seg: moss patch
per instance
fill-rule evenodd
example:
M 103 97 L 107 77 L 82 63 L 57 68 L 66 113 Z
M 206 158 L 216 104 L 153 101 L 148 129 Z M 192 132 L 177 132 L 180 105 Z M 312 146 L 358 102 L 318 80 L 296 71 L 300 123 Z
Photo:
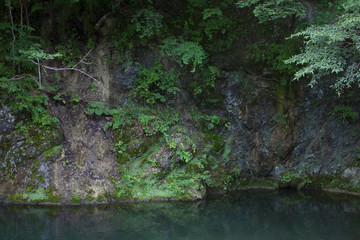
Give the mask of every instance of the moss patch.
M 85 201 L 90 202 L 92 202 L 95 198 L 95 197 L 91 195 L 87 195 L 85 199 Z
M 54 186 L 52 186 L 48 188 L 34 188 L 32 189 L 30 188 L 26 191 L 22 193 L 17 193 L 7 198 L 8 201 L 19 202 L 41 203 L 45 202 L 58 203 L 59 203 L 61 198 L 57 195 L 55 194 L 56 190 Z
M 58 145 L 44 152 L 44 156 L 45 160 L 51 159 L 60 155 L 63 148 L 63 146 L 62 145 Z
M 71 199 L 71 202 L 74 203 L 81 203 L 81 197 L 77 195 L 73 195 Z

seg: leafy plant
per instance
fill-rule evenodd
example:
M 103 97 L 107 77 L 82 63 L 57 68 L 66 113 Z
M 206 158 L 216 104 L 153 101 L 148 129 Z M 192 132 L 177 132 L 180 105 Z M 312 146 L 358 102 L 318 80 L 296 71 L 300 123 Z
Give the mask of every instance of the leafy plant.
M 122 154 L 126 151 L 127 145 L 128 144 L 126 144 L 122 141 L 117 141 L 119 142 L 115 143 L 115 148 L 117 152 L 117 153 L 121 155 Z
M 295 63 L 302 67 L 295 73 L 294 80 L 298 80 L 304 77 L 310 77 L 310 86 L 314 86 L 322 77 L 333 74 L 338 76 L 335 82 L 332 86 L 339 96 L 343 92 L 345 88 L 350 88 L 351 86 L 360 82 L 360 73 L 358 70 L 360 62 L 360 35 L 358 29 L 360 22 L 360 3 L 357 1 L 345 1 L 343 5 L 343 13 L 337 17 L 334 17 L 332 22 L 324 25 L 313 25 L 302 31 L 294 34 L 289 38 L 301 37 L 304 41 L 305 46 L 303 52 L 292 57 L 284 62 L 289 63 Z
M 61 94 L 60 93 L 56 95 L 53 97 L 54 100 L 62 102 L 64 104 L 66 104 L 66 101 L 63 99 Z
M 165 103 L 169 95 L 175 95 L 180 89 L 175 86 L 177 79 L 177 75 L 173 70 L 170 72 L 165 72 L 163 69 L 163 65 L 158 61 L 156 59 L 150 69 L 145 68 L 139 71 L 136 79 L 135 80 L 135 88 L 133 89 L 131 94 L 138 97 L 146 102 L 147 104 L 152 105 L 158 102 Z
M 200 94 L 207 90 L 215 88 L 215 82 L 218 76 L 219 76 L 221 72 L 217 67 L 211 66 L 206 67 L 208 68 L 202 68 L 200 74 L 196 76 L 196 78 L 192 81 L 190 85 L 194 90 L 195 94 Z
M 75 195 L 72 196 L 71 202 L 74 203 L 81 203 L 81 197 L 80 196 L 75 194 Z
M 308 176 L 299 174 L 299 173 L 289 171 L 284 174 L 279 181 L 279 183 L 280 187 L 285 188 L 294 188 L 301 189 L 312 183 L 311 179 Z
M 104 103 L 100 102 L 91 102 L 87 104 L 89 105 L 88 106 L 86 110 L 86 113 L 89 115 L 95 114 L 99 116 L 103 114 L 106 115 L 111 115 L 112 113 L 112 112 L 109 107 L 105 106 Z
M 167 55 L 173 57 L 176 62 L 181 65 L 187 65 L 191 64 L 192 66 L 191 72 L 195 72 L 196 68 L 204 63 L 206 58 L 206 54 L 204 50 L 198 43 L 189 41 L 178 40 L 174 37 L 170 37 L 162 41 L 164 43 L 161 47 L 162 53 Z
M 4 103 L 11 107 L 16 114 L 22 112 L 25 116 L 28 115 L 32 122 L 41 126 L 44 127 L 56 126 L 58 123 L 58 119 L 50 116 L 50 115 L 46 107 L 48 104 L 48 96 L 42 94 L 41 90 L 37 88 L 34 81 L 30 78 L 26 78 L 19 81 L 13 81 L 6 78 L 1 78 L 0 80 L 1 98 L 0 102 Z
M 238 8 L 252 7 L 255 5 L 253 10 L 253 14 L 258 18 L 261 23 L 274 20 L 283 19 L 289 16 L 293 15 L 301 17 L 305 17 L 305 7 L 300 1 L 292 0 L 269 0 L 265 1 L 257 0 L 242 0 L 235 3 Z
M 160 32 L 163 26 L 162 23 L 163 16 L 158 12 L 151 8 L 146 8 L 148 9 L 143 9 L 138 12 L 137 14 L 132 17 L 131 21 L 135 26 L 136 31 L 140 34 L 138 38 L 143 38 L 150 37 Z
M 204 120 L 207 124 L 207 129 L 209 130 L 213 129 L 217 124 L 218 126 L 220 122 L 220 118 L 218 116 L 214 115 L 204 115 L 200 116 L 200 119 Z
M 205 20 L 201 22 L 201 25 L 203 25 L 204 31 L 209 40 L 212 40 L 215 34 L 219 32 L 219 33 L 224 34 L 233 30 L 232 28 L 233 22 L 227 17 L 223 15 L 222 11 L 218 8 L 205 8 L 203 12 L 203 20 Z M 233 39 L 229 39 L 231 43 Z
M 350 106 L 340 105 L 336 106 L 335 105 L 334 110 L 335 114 L 341 118 L 341 119 L 346 120 L 354 120 L 358 117 L 359 113 L 353 110 L 354 109 Z

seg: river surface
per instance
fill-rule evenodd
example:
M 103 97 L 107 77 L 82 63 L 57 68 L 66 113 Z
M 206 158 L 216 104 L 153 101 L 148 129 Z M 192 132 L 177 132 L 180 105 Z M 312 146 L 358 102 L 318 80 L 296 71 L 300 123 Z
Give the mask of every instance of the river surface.
M 48 207 L 38 206 L 22 206 L 14 205 L 0 206 L 0 240 L 15 239 L 73 239 L 129 239 L 133 240 L 154 239 L 164 239 L 225 240 L 230 239 L 285 240 L 302 239 L 306 240 L 337 239 L 341 240 L 360 239 L 360 198 L 348 195 L 332 194 L 320 192 L 275 191 L 264 190 L 247 190 L 223 196 L 214 196 L 210 199 L 196 202 L 156 202 L 117 204 L 97 206 Z

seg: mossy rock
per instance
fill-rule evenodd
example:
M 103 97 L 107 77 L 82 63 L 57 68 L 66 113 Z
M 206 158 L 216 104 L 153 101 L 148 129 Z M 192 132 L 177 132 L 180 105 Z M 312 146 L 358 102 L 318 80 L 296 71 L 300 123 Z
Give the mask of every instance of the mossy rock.
M 308 176 L 299 174 L 295 172 L 286 172 L 281 178 L 278 183 L 280 189 L 281 188 L 289 188 L 302 189 L 306 187 L 309 187 L 312 183 L 311 179 Z
M 96 198 L 96 202 L 101 203 L 106 202 L 106 198 L 102 195 L 98 195 Z
M 71 201 L 71 202 L 76 204 L 81 203 L 81 197 L 80 196 L 75 194 L 75 195 L 72 196 Z
M 22 202 L 39 203 L 48 202 L 55 203 L 59 203 L 61 199 L 61 197 L 57 195 L 54 194 L 54 191 L 56 191 L 56 187 L 52 186 L 48 188 L 34 188 L 31 190 L 29 189 L 28 191 L 21 193 L 17 193 L 7 198 L 8 201 L 17 202 Z
M 88 194 L 85 198 L 85 201 L 90 202 L 92 202 L 95 198 L 95 197 L 89 194 L 89 196 Z

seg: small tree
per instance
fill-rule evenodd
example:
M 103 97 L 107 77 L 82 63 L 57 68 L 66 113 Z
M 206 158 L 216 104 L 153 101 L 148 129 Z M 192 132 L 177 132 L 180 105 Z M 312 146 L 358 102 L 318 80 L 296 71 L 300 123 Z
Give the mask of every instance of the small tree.
M 304 77 L 311 77 L 309 85 L 313 86 L 323 77 L 330 74 L 337 74 L 338 76 L 335 83 L 330 87 L 333 87 L 339 95 L 343 92 L 344 88 L 349 88 L 355 84 L 360 84 L 360 6 L 360 1 L 348 0 L 343 5 L 344 12 L 333 22 L 321 26 L 314 25 L 309 27 L 305 30 L 292 35 L 290 38 L 303 37 L 305 46 L 302 53 L 296 55 L 285 61 L 287 63 L 294 63 L 303 67 L 295 73 L 294 80 L 298 80 Z

